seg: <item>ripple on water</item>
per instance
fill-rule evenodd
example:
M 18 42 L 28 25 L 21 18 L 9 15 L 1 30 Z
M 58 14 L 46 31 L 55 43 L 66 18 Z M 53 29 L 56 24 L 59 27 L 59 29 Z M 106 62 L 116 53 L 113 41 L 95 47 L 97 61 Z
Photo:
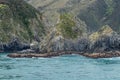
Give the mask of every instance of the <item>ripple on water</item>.
M 120 58 L 116 58 L 98 59 L 94 59 L 86 58 L 81 56 L 75 55 L 64 55 L 59 57 L 49 58 L 23 58 L 17 59 L 19 58 L 14 59 L 6 57 L 6 55 L 0 55 L 0 80 L 119 80 L 120 78 L 120 67 L 119 69 L 120 63 Z
M 12 80 L 15 79 L 13 80 L 21 78 L 23 76 L 15 75 L 9 75 L 5 74 L 7 75 L 0 75 L 0 80 Z

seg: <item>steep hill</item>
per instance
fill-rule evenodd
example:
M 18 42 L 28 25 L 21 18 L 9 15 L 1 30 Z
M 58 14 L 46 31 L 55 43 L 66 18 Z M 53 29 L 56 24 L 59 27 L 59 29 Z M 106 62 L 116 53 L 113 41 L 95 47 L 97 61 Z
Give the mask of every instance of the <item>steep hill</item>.
M 47 34 L 42 41 L 40 47 L 41 51 L 47 52 L 56 51 L 70 51 L 68 50 L 77 51 L 88 51 L 86 50 L 93 51 L 100 51 L 109 50 L 112 48 L 109 46 L 114 46 L 115 49 L 119 49 L 120 48 L 119 45 L 116 48 L 115 46 L 117 45 L 111 43 L 114 42 L 120 43 L 118 34 L 116 34 L 120 32 L 120 21 L 119 17 L 120 15 L 118 11 L 119 8 L 120 10 L 120 6 L 118 5 L 120 2 L 119 0 L 34 0 L 28 0 L 27 2 L 32 5 L 37 9 L 43 13 L 43 20 L 47 28 L 46 28 L 48 32 Z M 118 35 L 114 37 L 113 38 L 114 35 Z M 112 39 L 113 41 L 110 40 Z
M 29 43 L 33 41 L 33 40 L 40 39 L 40 38 L 44 33 L 44 29 L 41 19 L 41 15 L 39 11 L 38 11 L 33 7 L 27 3 L 22 0 L 2 0 L 2 1 L 0 4 L 0 42 L 4 43 L 9 42 L 14 38 L 19 38 L 22 42 L 26 42 Z M 5 1 L 7 2 L 2 2 Z
M 48 26 L 52 26 L 57 23 L 57 22 L 59 15 L 59 14 L 64 13 L 70 13 L 72 14 L 84 22 L 87 26 L 88 32 L 91 33 L 99 29 L 104 25 L 108 25 L 112 27 L 112 29 L 118 32 L 120 32 L 120 22 L 119 15 L 120 17 L 119 11 L 120 7 L 119 5 L 120 1 L 118 0 L 34 0 L 36 1 L 32 0 L 28 0 L 28 4 L 29 3 L 39 10 L 44 13 L 44 16 L 46 20 L 46 24 L 48 24 Z

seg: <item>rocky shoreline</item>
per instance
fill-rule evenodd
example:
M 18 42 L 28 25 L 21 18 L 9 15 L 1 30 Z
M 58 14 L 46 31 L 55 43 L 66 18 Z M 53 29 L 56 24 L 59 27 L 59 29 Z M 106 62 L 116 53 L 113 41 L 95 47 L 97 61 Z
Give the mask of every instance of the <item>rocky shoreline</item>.
M 109 58 L 116 57 L 120 57 L 120 51 L 113 51 L 115 52 L 110 51 L 112 52 L 108 52 L 98 53 L 91 53 L 93 54 L 86 53 L 82 55 L 89 58 L 97 59 L 100 58 Z
M 75 41 L 61 38 L 57 39 L 52 39 L 52 37 L 49 39 L 51 40 L 47 39 L 43 39 L 43 43 L 42 40 L 39 44 L 39 42 L 35 42 L 27 43 L 29 44 L 24 43 L 17 38 L 15 38 L 8 43 L 1 45 L 0 46 L 0 52 L 10 52 L 13 54 L 9 54 L 8 57 L 15 58 L 21 58 L 26 57 L 24 58 L 41 57 L 49 57 L 47 58 L 52 57 L 59 56 L 69 54 L 76 54 L 91 58 L 107 58 L 116 57 L 120 57 L 120 35 L 116 34 L 115 34 L 111 36 L 103 36 L 98 39 L 94 42 L 92 42 L 88 39 L 87 38 L 79 39 Z M 49 40 L 47 41 L 45 40 Z
M 74 54 L 83 54 L 81 52 L 69 51 L 59 51 L 61 52 L 56 52 L 44 53 L 38 54 L 40 53 L 29 53 L 25 54 L 27 53 L 19 54 L 21 53 L 15 53 L 9 54 L 6 56 L 13 58 L 23 58 L 23 57 L 27 58 L 38 57 L 42 57 L 47 58 L 59 56 L 63 55 Z
M 64 51 L 62 52 L 54 52 L 41 54 L 33 53 L 24 54 L 16 53 L 9 54 L 6 56 L 13 58 L 29 58 L 38 57 L 49 58 L 58 56 L 72 54 L 76 54 L 90 58 L 96 59 L 101 58 L 109 58 L 116 57 L 120 57 L 120 51 L 116 51 L 112 52 L 114 51 L 109 52 L 99 53 L 85 53 L 73 51 Z

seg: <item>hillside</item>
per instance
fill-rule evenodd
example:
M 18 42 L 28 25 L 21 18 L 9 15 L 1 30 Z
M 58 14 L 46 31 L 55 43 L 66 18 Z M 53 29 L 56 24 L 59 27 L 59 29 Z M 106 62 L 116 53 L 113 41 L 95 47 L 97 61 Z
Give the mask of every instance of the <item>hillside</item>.
M 35 52 L 32 50 L 34 50 L 40 53 L 46 52 L 67 51 L 74 51 L 87 52 L 102 51 L 119 50 L 120 48 L 120 35 L 119 37 L 120 29 L 120 21 L 119 17 L 120 15 L 119 11 L 120 7 L 119 5 L 120 1 L 118 0 L 1 0 L 0 7 L 0 36 L 1 34 L 0 41 L 1 42 L 0 47 L 1 49 L 6 51 L 8 50 L 12 51 L 23 50 L 27 48 L 30 51 Z M 26 44 L 27 43 L 29 45 L 24 45 L 24 43 Z
M 5 43 L 9 42 L 14 38 L 19 38 L 22 42 L 26 42 L 29 43 L 34 40 L 35 40 L 35 37 L 37 38 L 39 39 L 40 37 L 41 35 L 42 36 L 44 32 L 44 28 L 40 17 L 41 17 L 41 15 L 35 8 L 23 1 L 19 0 L 15 1 L 17 0 L 1 0 L 3 1 L 7 1 L 7 4 L 1 3 L 0 6 L 0 37 L 1 35 L 0 40 L 0 42 Z M 39 36 L 36 37 L 37 36 L 35 35 L 39 35 Z
M 116 44 L 112 44 L 111 41 L 109 42 L 106 41 L 105 43 L 107 47 L 104 46 L 104 43 L 101 38 L 103 37 L 103 40 L 104 40 L 108 39 L 105 37 L 109 37 L 111 40 L 113 37 L 115 33 L 117 35 L 120 31 L 120 20 L 118 16 L 120 16 L 119 12 L 115 12 L 120 8 L 118 4 L 120 1 L 118 0 L 38 0 L 34 1 L 32 0 L 28 0 L 28 2 L 41 12 L 43 13 L 43 20 L 47 28 L 46 28 L 48 31 L 47 35 L 42 41 L 40 47 L 42 52 L 43 51 L 47 52 L 56 51 L 61 51 L 66 50 L 66 51 L 70 50 L 75 51 L 85 51 L 89 49 L 92 51 L 103 51 L 111 48 L 108 45 L 114 46 Z M 102 48 L 98 46 L 98 47 L 96 50 L 96 46 L 99 42 L 100 43 L 102 47 Z M 113 40 L 113 42 L 116 42 L 114 39 Z M 116 36 L 113 38 L 119 37 L 117 36 Z M 118 43 L 119 45 L 119 40 Z M 119 47 L 118 45 L 117 48 Z
M 57 22 L 59 15 L 59 14 L 64 13 L 70 13 L 72 14 L 81 20 L 87 25 L 87 30 L 88 28 L 89 33 L 93 32 L 94 29 L 95 31 L 99 29 L 104 25 L 108 25 L 112 27 L 115 31 L 120 32 L 120 22 L 119 17 L 120 15 L 118 11 L 119 11 L 120 7 L 119 5 L 120 1 L 118 0 L 34 0 L 36 1 L 32 0 L 28 0 L 28 4 L 29 3 L 39 10 L 44 13 L 44 16 L 46 20 L 46 24 L 47 22 L 49 26 L 52 26 L 57 23 Z

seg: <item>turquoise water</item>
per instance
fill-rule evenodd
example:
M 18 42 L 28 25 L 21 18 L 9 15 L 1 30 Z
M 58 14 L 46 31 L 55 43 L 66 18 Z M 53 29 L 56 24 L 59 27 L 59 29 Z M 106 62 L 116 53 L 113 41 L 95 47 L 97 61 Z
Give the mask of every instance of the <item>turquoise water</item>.
M 116 58 L 102 59 L 91 59 L 76 55 L 66 55 L 58 57 L 50 58 L 30 58 L 14 59 L 6 57 L 6 55 L 0 55 L 0 80 L 120 80 L 120 58 Z

